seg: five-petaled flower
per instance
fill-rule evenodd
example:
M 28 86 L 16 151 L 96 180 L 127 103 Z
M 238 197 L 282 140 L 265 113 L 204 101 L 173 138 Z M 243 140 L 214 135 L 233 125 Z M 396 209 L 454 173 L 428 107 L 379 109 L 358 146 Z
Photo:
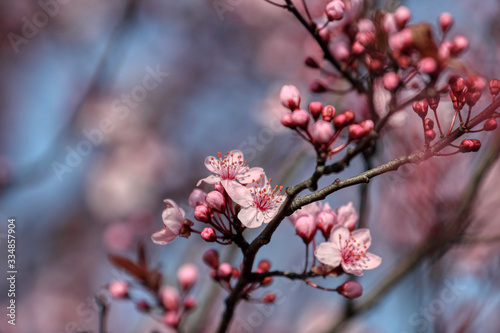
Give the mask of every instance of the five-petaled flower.
M 237 188 L 232 194 L 228 192 L 234 202 L 240 205 L 241 207 L 238 217 L 242 224 L 249 228 L 256 228 L 260 226 L 264 223 L 270 222 L 277 212 L 284 200 L 285 195 L 281 195 L 282 188 L 277 186 L 273 189 L 270 184 L 270 182 L 264 174 L 261 174 L 258 180 L 244 187 Z
M 321 263 L 334 267 L 341 266 L 343 270 L 347 273 L 359 276 L 363 275 L 363 270 L 373 269 L 379 266 L 382 260 L 380 257 L 368 252 L 371 242 L 371 237 L 368 229 L 359 229 L 351 233 L 344 225 L 336 225 L 333 229 L 331 234 L 330 241 L 319 244 L 315 251 L 315 255 Z
M 151 237 L 154 243 L 164 245 L 174 240 L 177 236 L 181 234 L 182 229 L 184 225 L 184 217 L 185 213 L 183 209 L 179 208 L 177 204 L 173 200 L 167 199 L 163 201 L 167 204 L 167 208 L 163 211 L 162 216 L 164 227 L 163 229 L 155 233 Z
M 218 158 L 211 156 L 205 158 L 205 167 L 214 174 L 200 180 L 197 184 L 198 187 L 203 182 L 210 184 L 217 184 L 219 181 L 230 196 L 236 190 L 234 189 L 250 183 L 255 179 L 259 178 L 264 169 L 256 167 L 254 168 L 249 168 L 244 159 L 241 151 L 237 150 L 233 150 L 222 157 L 222 153 L 219 153 Z

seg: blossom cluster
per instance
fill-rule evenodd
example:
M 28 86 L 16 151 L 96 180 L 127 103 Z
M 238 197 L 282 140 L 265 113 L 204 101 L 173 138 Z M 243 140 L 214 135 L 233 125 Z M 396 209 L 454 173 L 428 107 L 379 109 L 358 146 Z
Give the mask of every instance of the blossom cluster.
M 330 105 L 323 106 L 321 102 L 316 101 L 312 102 L 308 105 L 308 111 L 300 108 L 301 97 L 297 88 L 292 85 L 286 85 L 281 89 L 280 96 L 281 104 L 292 112 L 282 116 L 281 121 L 282 125 L 295 131 L 305 140 L 313 145 L 318 152 L 325 154 L 325 157 L 331 157 L 344 149 L 350 143 L 364 137 L 374 128 L 374 124 L 372 120 L 365 120 L 355 124 L 355 114 L 350 110 L 346 110 L 342 113 L 336 114 L 336 108 Z M 333 148 L 332 146 L 344 129 L 347 129 L 348 135 L 348 141 Z
M 371 244 L 371 236 L 369 230 L 362 228 L 354 231 L 359 217 L 352 203 L 341 207 L 337 210 L 332 210 L 328 203 L 322 206 L 321 202 L 314 202 L 303 207 L 292 214 L 289 219 L 294 226 L 297 234 L 304 242 L 307 246 L 312 242 L 315 256 L 321 263 L 330 267 L 323 267 L 317 272 L 329 273 L 340 267 L 343 272 L 355 275 L 363 275 L 363 270 L 368 270 L 378 267 L 381 263 L 381 258 L 367 251 Z M 316 247 L 313 240 L 318 230 L 326 241 L 320 244 Z
M 278 211 L 285 197 L 281 193 L 282 187 L 271 187 L 271 179 L 267 178 L 262 168 L 256 167 L 250 168 L 244 159 L 242 152 L 234 149 L 223 156 L 220 152 L 218 157 L 208 156 L 205 160 L 205 166 L 212 174 L 200 180 L 197 185 L 205 183 L 213 186 L 213 190 L 207 193 L 200 189 L 194 189 L 189 198 L 189 204 L 194 210 L 194 217 L 197 221 L 202 223 L 203 229 L 198 231 L 194 226 L 194 222 L 185 218 L 185 212 L 172 200 L 166 199 L 167 207 L 163 212 L 162 217 L 164 228 L 152 235 L 152 239 L 156 244 L 164 245 L 170 242 L 178 236 L 189 237 L 192 232 L 200 234 L 201 238 L 208 242 L 217 242 L 223 244 L 229 244 L 239 231 L 240 234 L 245 228 L 256 228 L 272 220 Z

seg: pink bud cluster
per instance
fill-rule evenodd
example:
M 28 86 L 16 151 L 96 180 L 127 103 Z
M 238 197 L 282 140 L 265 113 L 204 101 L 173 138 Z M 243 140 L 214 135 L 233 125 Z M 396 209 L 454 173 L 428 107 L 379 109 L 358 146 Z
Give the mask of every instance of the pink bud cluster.
M 486 89 L 486 83 L 485 79 L 477 75 L 473 74 L 464 79 L 457 75 L 452 75 L 448 81 L 448 86 L 437 92 L 435 96 L 425 98 L 425 99 L 414 101 L 412 105 L 413 111 L 421 118 L 423 126 L 425 145 L 429 146 L 436 137 L 435 126 L 437 123 L 441 138 L 452 133 L 457 117 L 460 121 L 460 124 L 470 132 L 494 131 L 498 126 L 495 117 L 487 119 L 480 130 L 473 130 L 468 128 L 469 122 L 471 118 L 473 108 L 482 96 L 482 92 Z M 443 132 L 437 110 L 441 99 L 440 95 L 443 95 L 449 92 L 448 95 L 452 103 L 454 111 L 453 118 L 447 133 Z M 454 154 L 460 152 L 474 152 L 479 150 L 481 146 L 480 140 L 474 139 L 467 139 L 462 141 L 457 150 Z M 500 90 L 500 85 L 498 80 L 494 79 L 489 82 L 489 86 L 493 101 Z M 433 110 L 434 119 L 427 117 L 429 109 Z
M 318 32 L 322 42 L 328 49 L 334 59 L 338 64 L 337 69 L 342 71 L 342 76 L 359 77 L 368 72 L 372 78 L 382 78 L 381 82 L 386 89 L 393 93 L 403 89 L 411 89 L 420 82 L 413 79 L 418 75 L 428 77 L 431 81 L 435 81 L 442 71 L 447 68 L 451 60 L 461 54 L 468 46 L 468 41 L 466 37 L 459 35 L 451 39 L 445 39 L 453 23 L 453 16 L 448 13 L 444 13 L 439 16 L 437 34 L 439 38 L 433 36 L 432 28 L 428 23 L 409 24 L 413 13 L 405 6 L 398 7 L 393 13 L 378 11 L 370 17 L 363 17 L 351 11 L 355 9 L 349 1 L 333 0 L 326 5 L 325 10 L 328 21 Z M 309 89 L 317 94 L 331 90 L 326 81 L 337 82 L 338 73 L 330 73 L 323 69 L 323 63 L 310 56 L 305 59 L 305 64 L 311 68 L 320 69 L 324 81 L 314 80 Z M 347 15 L 351 19 L 342 19 Z M 352 87 L 361 92 L 358 87 Z M 333 24 L 328 23 L 341 20 Z M 332 61 L 326 56 L 327 61 Z
M 362 139 L 374 128 L 374 123 L 370 120 L 365 120 L 359 123 L 355 123 L 355 115 L 350 109 L 337 114 L 335 107 L 329 105 L 323 106 L 319 101 L 311 102 L 308 107 L 308 111 L 299 108 L 301 99 L 297 88 L 291 85 L 287 85 L 282 88 L 280 96 L 283 105 L 288 108 L 292 112 L 283 115 L 281 121 L 282 125 L 295 131 L 305 140 L 313 145 L 317 151 L 325 153 L 329 158 L 343 149 L 351 142 Z M 331 147 L 344 129 L 347 129 L 348 135 L 348 141 L 336 147 Z M 294 101 L 288 100 L 288 96 L 295 96 Z
M 192 309 L 196 307 L 197 302 L 195 297 L 188 293 L 196 283 L 199 275 L 197 267 L 189 263 L 181 266 L 177 272 L 177 281 L 180 289 L 168 285 L 156 290 L 150 286 L 146 286 L 154 295 L 156 300 L 152 302 L 147 300 L 141 296 L 141 290 L 144 286 L 137 283 L 130 283 L 123 281 L 113 281 L 109 283 L 108 288 L 111 297 L 118 299 L 129 299 L 133 301 L 139 311 L 154 315 L 158 313 L 162 313 L 162 320 L 165 325 L 173 328 L 177 328 L 181 321 Z
M 352 203 L 333 210 L 328 203 L 323 204 L 320 202 L 316 202 L 307 205 L 298 210 L 288 217 L 288 218 L 296 230 L 297 235 L 302 238 L 305 244 L 309 244 L 314 238 L 317 233 L 320 232 L 326 241 L 329 237 L 332 230 L 335 225 L 343 225 L 351 231 L 355 229 L 358 219 L 358 215 Z
M 210 277 L 225 289 L 231 291 L 240 275 L 240 270 L 228 263 L 220 263 L 219 258 L 219 253 L 215 250 L 212 249 L 205 252 L 203 256 L 203 260 L 208 267 L 211 268 Z M 245 299 L 250 299 L 252 292 L 271 283 L 273 279 L 270 275 L 246 287 L 242 294 Z M 257 269 L 253 272 L 257 274 L 269 272 L 271 265 L 268 260 L 261 260 L 258 265 Z M 273 303 L 276 295 L 269 293 L 262 297 L 260 301 L 264 303 Z

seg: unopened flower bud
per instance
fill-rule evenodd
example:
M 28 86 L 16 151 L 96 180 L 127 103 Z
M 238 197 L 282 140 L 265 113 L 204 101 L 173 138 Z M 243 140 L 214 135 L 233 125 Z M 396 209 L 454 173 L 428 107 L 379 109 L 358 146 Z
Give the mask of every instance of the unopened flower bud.
M 316 80 L 312 82 L 309 87 L 310 91 L 316 93 L 322 93 L 327 91 L 328 89 L 325 85 L 325 84 L 320 81 Z M 325 30 L 324 28 L 323 30 Z
M 349 141 L 361 139 L 365 134 L 365 132 L 364 128 L 357 124 L 352 124 L 354 125 L 350 125 L 348 129 L 349 133 Z
M 481 146 L 481 142 L 480 141 L 476 139 L 472 139 L 473 144 L 472 151 L 472 152 L 476 152 L 480 150 Z
M 196 206 L 194 214 L 195 219 L 201 222 L 207 223 L 210 222 L 211 218 L 209 209 L 204 205 L 200 205 Z
M 365 48 L 359 41 L 355 41 L 352 46 L 352 53 L 355 55 L 360 55 L 364 53 L 366 49 Z
M 321 231 L 323 236 L 327 239 L 329 238 L 332 229 L 336 222 L 336 217 L 334 213 L 329 211 L 322 211 L 317 215 L 316 220 L 317 228 Z
M 337 131 L 347 126 L 347 119 L 345 115 L 346 114 L 339 114 L 334 117 L 333 124 L 335 128 Z
M 282 104 L 283 105 L 292 111 L 298 108 L 299 108 L 301 99 L 300 93 L 296 87 L 292 85 L 284 85 L 281 90 L 280 95 L 280 100 Z
M 311 130 L 311 134 L 315 142 L 319 144 L 328 144 L 333 137 L 335 133 L 331 123 L 322 120 L 318 120 L 313 126 Z
M 355 117 L 354 113 L 350 110 L 346 110 L 342 113 L 345 115 L 347 124 L 348 125 L 353 123 L 355 119 Z
M 317 102 L 311 102 L 309 105 L 309 111 L 315 120 L 317 120 L 321 114 L 323 107 L 321 102 Z
M 221 264 L 220 264 L 217 270 L 217 275 L 220 279 L 224 280 L 229 281 L 232 275 L 232 268 L 230 264 L 228 263 L 223 263 Z
M 357 24 L 358 30 L 360 32 L 371 32 L 375 33 L 376 32 L 376 28 L 374 24 L 370 19 L 363 18 L 359 20 Z
M 330 31 L 327 29 L 320 29 L 318 35 L 319 33 L 319 36 L 324 43 L 328 45 L 328 44 L 330 41 Z
M 455 96 L 459 96 L 465 87 L 465 80 L 462 78 L 458 76 L 451 76 L 448 82 L 451 90 Z
M 271 264 L 269 260 L 263 259 L 258 264 L 258 269 L 262 272 L 266 272 L 270 270 L 271 266 Z
M 286 127 L 293 129 L 295 129 L 296 128 L 292 118 L 292 115 L 289 113 L 285 114 L 284 114 L 281 119 L 281 124 Z
M 425 125 L 425 129 L 427 130 L 431 129 L 431 131 L 434 127 L 434 121 L 432 119 L 428 118 L 426 118 L 424 123 Z
M 214 190 L 219 192 L 224 195 L 225 194 L 225 190 L 222 184 L 220 183 L 222 182 L 217 182 L 214 186 Z
M 319 66 L 317 62 L 311 57 L 308 56 L 304 61 L 305 65 L 311 68 L 319 68 Z
M 189 204 L 192 208 L 196 208 L 196 206 L 201 205 L 205 203 L 206 193 L 203 191 L 199 189 L 194 189 L 191 193 L 188 200 Z
M 326 105 L 322 110 L 321 114 L 324 121 L 329 122 L 333 119 L 332 118 L 335 114 L 336 110 L 333 106 L 329 105 Z
M 465 81 L 465 85 L 468 89 L 468 92 L 479 92 L 483 91 L 486 87 L 486 80 L 480 76 L 478 75 L 473 74 L 469 76 L 468 76 L 466 80 Z
M 237 268 L 233 267 L 232 270 L 232 276 L 234 279 L 238 279 L 240 276 L 240 272 Z
M 225 199 L 223 195 L 218 191 L 212 191 L 207 194 L 206 199 L 206 203 L 208 207 L 214 210 L 219 212 L 223 212 L 225 209 Z
M 474 146 L 474 142 L 470 139 L 466 139 L 462 141 L 459 146 L 459 151 L 463 153 L 470 152 L 471 152 Z
M 208 242 L 213 242 L 216 240 L 216 236 L 215 232 L 213 228 L 204 228 L 202 232 L 201 233 L 201 238 Z
M 429 107 L 433 110 L 436 111 L 440 101 L 440 96 L 438 95 L 434 96 L 436 97 L 431 97 L 427 99 Z
M 445 12 L 446 13 L 442 13 L 438 18 L 438 21 L 442 31 L 445 32 L 447 32 L 451 27 L 454 21 L 452 14 Z
M 420 117 L 424 119 L 426 117 L 428 110 L 428 104 L 427 100 L 420 100 L 422 101 L 417 101 L 413 102 L 412 107 L 415 112 Z
M 332 48 L 332 53 L 335 58 L 340 61 L 344 62 L 348 60 L 350 55 L 349 46 L 346 42 L 342 41 L 339 41 L 334 44 Z
M 295 226 L 296 232 L 299 237 L 301 237 L 305 244 L 309 244 L 314 236 L 316 229 L 314 218 L 312 215 L 301 215 L 295 222 Z
M 337 288 L 337 292 L 346 298 L 351 299 L 357 298 L 361 296 L 363 292 L 363 288 L 362 287 L 358 282 L 352 281 L 347 281 Z
M 343 18 L 345 9 L 345 5 L 343 1 L 339 0 L 333 0 L 326 5 L 325 10 L 327 17 L 329 21 L 339 20 Z
M 262 302 L 265 303 L 274 303 L 276 299 L 276 295 L 273 293 L 267 293 L 269 294 L 265 294 L 262 298 Z
M 203 256 L 203 260 L 209 267 L 216 268 L 219 266 L 219 255 L 217 251 L 212 249 L 206 251 Z
M 395 10 L 394 15 L 395 22 L 397 27 L 400 29 L 404 28 L 408 21 L 410 20 L 411 16 L 411 12 L 408 8 L 404 6 L 400 6 Z
M 196 299 L 194 296 L 190 295 L 186 297 L 184 301 L 184 307 L 186 311 L 190 310 L 196 307 L 197 303 Z
M 478 91 L 470 93 L 468 93 L 465 97 L 465 101 L 468 105 L 472 107 L 473 106 L 477 103 L 482 95 L 482 93 Z
M 495 118 L 490 118 L 484 123 L 483 128 L 486 131 L 492 131 L 496 129 L 497 127 L 497 122 Z
M 260 281 L 260 285 L 263 286 L 268 285 L 273 282 L 273 278 L 272 276 L 268 276 L 264 278 Z
M 426 143 L 430 143 L 431 141 L 435 139 L 436 135 L 435 131 L 431 129 L 429 129 L 424 132 L 425 140 Z
M 180 322 L 180 318 L 179 314 L 175 311 L 169 311 L 165 313 L 163 317 L 163 321 L 165 324 L 166 325 L 170 327 L 176 327 L 178 326 Z
M 430 57 L 426 57 L 422 59 L 421 59 L 418 66 L 419 66 L 419 69 L 422 73 L 431 74 L 435 73 L 438 69 L 438 65 L 435 59 Z
M 306 111 L 301 109 L 297 109 L 292 112 L 292 120 L 295 126 L 296 126 L 305 130 L 306 129 L 310 119 L 309 115 Z
M 128 285 L 126 282 L 122 281 L 112 281 L 108 286 L 108 290 L 111 296 L 111 297 L 115 298 L 120 299 L 128 297 Z
M 151 308 L 147 301 L 145 300 L 141 300 L 136 303 L 136 309 L 140 312 L 149 312 L 149 311 Z
M 363 47 L 369 49 L 373 47 L 375 43 L 375 33 L 371 31 L 361 31 L 356 34 L 356 41 L 360 43 Z
M 453 44 L 451 51 L 453 55 L 457 55 L 463 51 L 468 47 L 469 43 L 468 39 L 465 36 L 459 35 L 453 39 Z
M 396 90 L 396 89 L 399 85 L 400 80 L 397 74 L 393 72 L 387 72 L 383 77 L 383 84 L 385 89 L 392 92 Z
M 160 290 L 159 295 L 163 305 L 167 311 L 173 311 L 177 309 L 179 304 L 179 295 L 178 290 L 170 286 L 165 286 L 167 287 L 164 287 Z
M 372 120 L 363 120 L 359 125 L 364 129 L 365 133 L 365 134 L 369 132 L 374 128 L 374 124 Z
M 489 83 L 489 87 L 491 95 L 495 98 L 498 94 L 500 91 L 500 81 L 496 79 L 492 79 Z
M 192 264 L 188 263 L 181 266 L 177 272 L 177 279 L 179 284 L 183 290 L 189 290 L 196 282 L 198 278 L 198 270 L 196 266 Z

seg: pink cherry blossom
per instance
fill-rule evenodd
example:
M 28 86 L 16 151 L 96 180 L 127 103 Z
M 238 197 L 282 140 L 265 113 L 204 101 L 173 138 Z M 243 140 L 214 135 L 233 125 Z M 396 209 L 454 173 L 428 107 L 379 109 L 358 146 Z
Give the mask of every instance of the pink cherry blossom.
M 244 159 L 241 151 L 237 150 L 233 150 L 222 157 L 221 153 L 218 154 L 218 158 L 209 155 L 205 160 L 205 165 L 207 169 L 215 174 L 200 180 L 197 184 L 198 187 L 203 182 L 210 184 L 215 184 L 219 182 L 230 196 L 234 192 L 236 187 L 240 187 L 247 184 L 251 183 L 253 180 L 258 179 L 263 172 L 263 169 L 257 167 L 253 168 L 249 168 Z
M 190 195 L 188 200 L 189 204 L 192 208 L 197 208 L 195 207 L 199 205 L 205 203 L 206 196 L 207 194 L 202 190 L 198 189 L 194 189 Z
M 153 242 L 160 245 L 164 245 L 174 240 L 180 233 L 184 223 L 184 218 L 185 212 L 180 208 L 177 205 L 173 200 L 167 199 L 163 201 L 167 203 L 167 208 L 163 211 L 162 216 L 164 227 L 163 229 L 153 234 L 151 238 L 152 238 Z
M 317 214 L 316 219 L 316 223 L 317 229 L 321 230 L 322 233 L 325 238 L 325 239 L 329 238 L 332 228 L 338 223 L 337 218 L 337 214 L 331 209 L 329 204 L 327 202 L 324 206 L 322 211 Z
M 241 207 L 238 217 L 242 224 L 249 228 L 256 228 L 262 225 L 262 223 L 268 223 L 275 216 L 284 200 L 285 195 L 281 195 L 282 187 L 271 188 L 270 182 L 264 174 L 261 174 L 259 179 L 246 187 L 239 188 L 230 195 L 233 201 L 240 205 Z
M 371 242 L 371 236 L 368 229 L 359 229 L 351 233 L 347 228 L 341 225 L 338 225 L 333 228 L 329 242 L 319 244 L 315 252 L 317 259 L 324 264 L 335 267 L 341 266 L 343 270 L 347 273 L 359 276 L 363 275 L 363 270 L 373 269 L 379 266 L 382 260 L 380 257 L 368 252 Z
M 188 263 L 180 267 L 177 273 L 177 279 L 183 290 L 187 290 L 191 288 L 196 282 L 198 278 L 198 270 L 196 266 L 194 264 Z
M 347 203 L 349 204 L 343 206 L 339 208 L 337 215 L 337 224 L 343 225 L 345 227 L 352 231 L 355 227 L 358 221 L 359 217 L 359 216 L 354 207 L 352 202 Z

